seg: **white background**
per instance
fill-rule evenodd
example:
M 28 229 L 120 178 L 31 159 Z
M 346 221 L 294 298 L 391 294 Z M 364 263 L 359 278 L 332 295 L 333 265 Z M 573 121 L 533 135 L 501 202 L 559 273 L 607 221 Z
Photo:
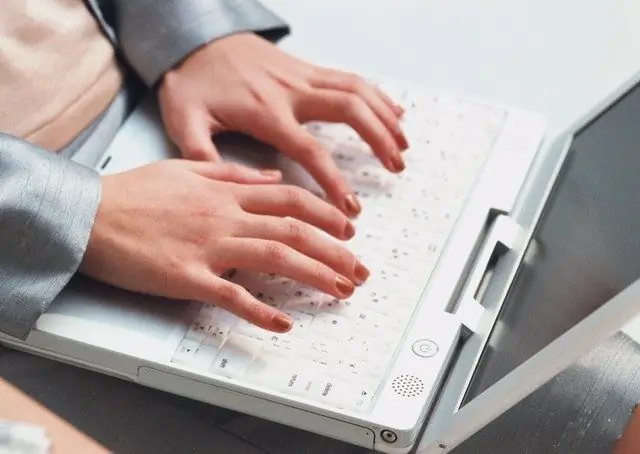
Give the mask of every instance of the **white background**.
M 324 64 L 328 63 L 354 69 L 361 73 L 380 73 L 434 88 L 533 110 L 547 116 L 551 138 L 569 126 L 605 96 L 640 70 L 640 0 L 264 0 L 263 4 L 288 21 L 292 28 L 292 35 L 281 43 L 284 49 L 313 62 Z

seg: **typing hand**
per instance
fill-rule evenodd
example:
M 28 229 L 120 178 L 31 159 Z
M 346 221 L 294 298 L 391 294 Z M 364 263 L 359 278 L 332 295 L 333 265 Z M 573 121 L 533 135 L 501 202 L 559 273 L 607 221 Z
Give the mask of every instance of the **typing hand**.
M 302 165 L 323 188 L 332 202 L 347 215 L 356 215 L 360 210 L 359 202 L 328 152 L 300 125 L 309 121 L 322 121 L 348 124 L 366 141 L 384 166 L 391 172 L 401 172 L 405 166 L 400 152 L 409 147 L 399 125 L 402 109 L 379 90 L 355 75 L 308 64 L 285 53 L 269 42 L 253 34 L 237 34 L 216 41 L 200 49 L 174 70 L 165 75 L 159 90 L 159 101 L 167 133 L 186 158 L 197 160 L 218 160 L 219 156 L 211 140 L 211 135 L 223 131 L 232 131 L 244 133 L 271 145 Z
M 355 231 L 347 217 L 336 208 L 304 190 L 279 184 L 279 173 L 263 173 L 235 165 L 181 160 L 167 160 L 122 173 L 103 177 L 103 195 L 80 271 L 88 276 L 124 289 L 181 300 L 196 300 L 217 305 L 265 329 L 282 332 L 290 330 L 291 321 L 285 314 L 259 301 L 243 288 L 219 277 L 229 268 L 266 273 L 273 272 L 313 287 L 339 298 L 346 298 L 354 292 L 354 283 L 360 283 L 368 277 L 368 272 L 351 253 L 336 241 L 319 233 L 314 226 L 338 239 L 349 239 Z

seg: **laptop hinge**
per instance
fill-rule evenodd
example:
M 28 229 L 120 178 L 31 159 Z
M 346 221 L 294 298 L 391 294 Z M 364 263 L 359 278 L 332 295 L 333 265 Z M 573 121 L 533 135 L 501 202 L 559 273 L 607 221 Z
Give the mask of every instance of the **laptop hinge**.
M 454 312 L 460 319 L 465 328 L 475 333 L 486 310 L 482 303 L 482 298 L 495 268 L 503 256 L 514 248 L 523 237 L 524 230 L 509 216 L 505 214 L 498 214 L 494 219 L 482 244 L 460 293 L 457 306 Z

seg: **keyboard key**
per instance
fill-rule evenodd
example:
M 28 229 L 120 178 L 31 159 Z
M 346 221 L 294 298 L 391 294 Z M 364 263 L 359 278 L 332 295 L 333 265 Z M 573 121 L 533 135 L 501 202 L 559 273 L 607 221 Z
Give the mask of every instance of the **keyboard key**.
M 366 411 L 370 406 L 380 384 L 380 380 L 365 379 L 361 379 L 353 384 L 353 391 L 355 396 L 355 401 L 353 406 L 354 410 L 361 411 Z
M 296 371 L 292 373 L 286 387 L 284 389 L 285 392 L 303 397 L 309 398 L 308 394 L 311 391 L 314 379 L 317 375 L 316 369 L 312 367 L 298 367 Z
M 269 339 L 265 341 L 262 348 L 265 353 L 271 355 L 288 358 L 289 357 L 295 356 L 299 353 L 304 353 L 305 349 L 301 347 L 303 342 L 298 338 L 287 334 L 281 335 L 272 335 Z
M 334 359 L 329 366 L 331 374 L 344 380 L 350 382 L 357 380 L 361 377 L 361 361 L 354 357 L 348 357 L 345 356 Z
M 323 312 L 319 312 L 313 321 L 310 328 L 314 335 L 321 334 L 326 338 L 330 339 L 336 336 L 339 336 L 344 332 L 351 327 L 348 319 L 342 316 L 331 313 Z
M 238 334 L 230 333 L 226 339 L 210 370 L 213 373 L 218 373 L 233 378 L 242 376 L 247 370 L 262 347 L 262 342 L 258 340 Z
M 283 303 L 282 308 L 283 311 L 292 311 L 299 312 L 310 315 L 312 317 L 316 315 L 322 303 L 322 298 L 317 293 L 306 296 L 294 296 Z
M 205 330 L 205 326 L 198 320 L 194 321 L 185 335 L 185 339 L 193 341 L 197 343 L 201 342 L 204 338 L 206 334 Z
M 292 320 L 293 324 L 290 334 L 295 337 L 303 337 L 314 319 L 313 316 L 302 312 L 287 310 L 283 311 L 290 316 Z
M 244 320 L 239 320 L 237 324 L 233 327 L 232 332 L 238 334 L 260 340 L 268 339 L 272 333 L 249 322 Z
M 299 350 L 299 354 L 304 355 L 304 357 L 324 366 L 328 366 L 329 363 L 332 357 L 337 353 L 338 349 L 337 345 L 330 338 L 318 337 L 311 337 L 303 343 L 304 348 Z
M 291 387 L 296 379 L 297 370 L 294 364 L 290 361 L 285 360 L 281 357 L 267 354 L 263 354 L 256 358 L 246 372 L 245 378 L 250 382 L 277 391 L 283 391 Z
M 356 406 L 358 397 L 351 385 L 343 381 L 331 377 L 321 378 L 316 377 L 310 386 L 309 391 L 305 396 L 320 403 L 325 405 L 336 406 L 340 408 L 349 409 Z
M 371 311 L 360 311 L 359 317 L 356 320 L 355 326 L 358 331 L 371 337 L 381 336 L 383 335 L 387 317 L 378 313 Z
M 228 333 L 215 329 L 207 332 L 207 334 L 202 341 L 201 344 L 207 346 L 215 348 L 220 349 Z
M 366 167 L 356 170 L 351 174 L 349 179 L 357 186 L 364 186 L 376 190 L 382 190 L 390 188 L 392 185 L 392 178 L 386 170 L 379 167 Z
M 216 327 L 224 332 L 228 332 L 240 319 L 235 315 L 222 308 L 218 307 L 215 310 L 213 315 L 210 319 L 209 323 Z
M 196 351 L 199 345 L 199 343 L 188 339 L 184 339 L 180 344 L 177 349 L 172 358 L 171 361 L 179 364 L 186 365 L 190 364 L 193 360 Z
M 363 375 L 373 379 L 380 379 L 385 372 L 392 357 L 388 354 L 381 353 L 377 355 L 368 355 L 365 359 L 361 360 L 358 367 L 359 371 L 359 375 Z
M 190 366 L 196 369 L 201 370 L 208 370 L 212 364 L 219 352 L 219 347 L 208 345 L 201 344 L 197 349 L 193 358 L 189 363 Z

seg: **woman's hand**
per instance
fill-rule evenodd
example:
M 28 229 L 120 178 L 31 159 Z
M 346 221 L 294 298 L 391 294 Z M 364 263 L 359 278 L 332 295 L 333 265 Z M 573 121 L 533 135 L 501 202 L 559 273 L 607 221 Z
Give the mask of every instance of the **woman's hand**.
M 243 33 L 223 38 L 203 47 L 188 58 L 179 67 L 165 75 L 159 90 L 159 100 L 167 133 L 187 159 L 218 161 L 219 156 L 211 140 L 211 135 L 223 131 L 242 132 L 271 145 L 302 165 L 323 188 L 332 202 L 345 213 L 351 216 L 358 214 L 361 206 L 330 155 L 300 124 L 310 121 L 340 122 L 348 124 L 365 140 L 385 167 L 392 172 L 400 172 L 405 168 L 401 153 L 408 145 L 399 124 L 403 110 L 378 89 L 355 75 L 312 65 L 288 55 L 269 42 L 252 33 Z
M 320 233 L 314 226 L 338 239 L 348 239 L 354 235 L 354 228 L 346 216 L 334 207 L 304 190 L 279 184 L 280 175 L 272 172 L 261 172 L 230 164 L 169 160 L 103 178 L 103 195 L 80 272 L 99 280 L 129 290 L 181 300 L 196 300 L 217 305 L 265 329 L 280 332 L 288 331 L 293 323 L 285 314 L 259 301 L 243 288 L 218 276 L 232 268 L 265 273 L 273 272 L 311 286 L 339 298 L 346 298 L 354 292 L 354 285 L 363 282 L 369 273 L 356 257 L 336 241 Z

